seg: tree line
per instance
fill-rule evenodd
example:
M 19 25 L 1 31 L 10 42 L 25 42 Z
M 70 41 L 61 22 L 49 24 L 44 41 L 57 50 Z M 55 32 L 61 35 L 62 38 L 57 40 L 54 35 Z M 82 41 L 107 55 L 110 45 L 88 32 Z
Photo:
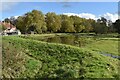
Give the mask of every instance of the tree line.
M 16 20 L 15 17 L 11 17 L 9 20 L 8 18 L 4 19 L 4 22 L 10 23 L 15 26 L 23 33 L 29 33 L 33 32 L 37 34 L 44 33 L 88 33 L 93 32 L 97 34 L 114 33 L 118 32 L 119 34 L 120 32 L 120 26 L 119 28 L 120 23 L 120 19 L 116 20 L 117 21 L 113 23 L 112 21 L 108 20 L 103 17 L 101 17 L 101 18 L 97 20 L 81 18 L 77 16 L 72 16 L 62 15 L 64 14 L 57 15 L 56 13 L 52 12 L 48 12 L 47 14 L 43 14 L 41 11 L 37 10 L 33 10 L 30 12 L 25 13 L 23 16 L 19 16 Z

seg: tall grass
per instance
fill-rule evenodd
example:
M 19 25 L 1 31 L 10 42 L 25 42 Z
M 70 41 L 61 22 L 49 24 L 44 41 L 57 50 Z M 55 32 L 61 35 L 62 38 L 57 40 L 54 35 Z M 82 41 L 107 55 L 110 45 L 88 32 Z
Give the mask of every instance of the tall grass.
M 34 77 L 45 78 L 114 78 L 116 75 L 118 78 L 118 64 L 119 60 L 104 56 L 93 51 L 76 47 L 68 45 L 51 43 L 43 42 L 35 40 L 27 39 L 20 38 L 20 37 L 9 36 L 7 37 L 3 37 L 3 55 L 4 59 L 3 63 L 3 76 L 6 77 L 29 77 L 36 78 Z M 17 50 L 18 52 L 15 51 Z M 7 60 L 7 64 L 6 62 Z

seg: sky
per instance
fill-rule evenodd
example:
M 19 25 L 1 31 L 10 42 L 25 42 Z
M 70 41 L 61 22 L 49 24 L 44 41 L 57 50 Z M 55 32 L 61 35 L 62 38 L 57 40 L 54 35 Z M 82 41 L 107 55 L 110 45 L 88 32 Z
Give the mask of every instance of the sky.
M 61 14 L 70 15 L 68 16 L 72 15 L 76 15 L 80 17 L 87 18 L 95 19 L 95 20 L 101 17 L 102 16 L 113 21 L 114 22 L 118 17 L 118 2 L 4 2 L 0 3 L 1 4 L 2 4 L 0 11 L 1 13 L 0 12 L 1 17 L 0 15 L 0 20 L 2 20 L 8 17 L 13 16 L 17 17 L 23 15 L 28 12 L 32 11 L 34 9 L 39 10 L 43 12 L 45 15 L 48 12 L 55 12 L 57 14 Z
M 119 0 L 0 0 L 3 2 L 77 2 L 75 1 L 80 2 L 119 2 Z

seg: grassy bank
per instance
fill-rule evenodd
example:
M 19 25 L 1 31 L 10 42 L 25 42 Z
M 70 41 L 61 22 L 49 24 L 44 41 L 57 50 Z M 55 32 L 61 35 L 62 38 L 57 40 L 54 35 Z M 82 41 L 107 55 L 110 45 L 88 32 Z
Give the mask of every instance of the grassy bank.
M 3 37 L 3 76 L 6 77 L 28 77 L 51 78 L 93 78 L 114 78 L 119 76 L 118 73 L 118 64 L 119 60 L 104 56 L 94 51 L 89 50 L 76 47 L 68 45 L 51 43 L 43 42 L 37 40 L 25 39 L 15 36 L 6 36 L 8 37 Z
M 119 52 L 118 51 L 119 39 L 113 36 L 117 36 L 117 34 L 103 34 L 100 36 L 101 35 L 95 36 L 91 35 L 93 36 L 84 33 L 84 35 L 81 33 L 82 34 L 78 33 L 72 34 L 66 33 L 68 34 L 62 33 L 57 33 L 55 34 L 47 34 L 35 35 L 21 36 L 22 38 L 35 40 L 42 41 L 40 40 L 45 41 L 46 41 L 46 42 L 51 40 L 51 42 L 56 43 L 60 43 L 62 42 L 66 44 L 71 44 L 69 45 L 76 43 L 74 46 L 82 46 L 82 48 L 86 48 L 94 51 L 103 52 L 114 55 L 118 56 L 118 55 L 120 56 Z M 74 35 L 75 35 L 79 36 L 80 34 L 80 38 L 76 41 L 74 41 L 75 36 L 71 36 Z M 61 40 L 59 37 L 60 36 L 66 36 L 65 38 Z M 49 38 L 53 38 L 49 40 L 46 39 Z M 57 38 L 56 36 L 57 34 Z

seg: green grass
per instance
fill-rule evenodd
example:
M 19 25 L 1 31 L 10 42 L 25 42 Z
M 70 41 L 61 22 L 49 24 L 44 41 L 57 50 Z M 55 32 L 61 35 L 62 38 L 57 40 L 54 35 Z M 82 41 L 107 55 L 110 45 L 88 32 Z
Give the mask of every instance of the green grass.
M 106 53 L 116 55 L 120 55 L 118 51 L 118 46 L 119 42 L 118 38 L 112 37 L 113 36 L 117 36 L 117 34 L 110 34 L 104 35 L 105 34 L 101 35 L 103 37 L 95 36 L 96 37 L 92 36 L 81 36 L 79 39 L 79 40 L 74 42 L 78 43 L 79 43 L 78 41 L 81 41 L 79 42 L 81 43 L 78 45 L 76 44 L 76 46 L 80 46 L 80 45 L 84 47 L 81 48 L 86 48 L 92 50 L 101 52 L 101 51 Z M 24 36 L 20 36 L 23 38 L 35 40 L 38 40 L 39 41 L 43 39 L 44 41 L 46 37 L 54 37 L 57 35 L 64 36 L 68 36 L 69 35 L 70 36 L 70 34 L 65 34 L 63 33 L 59 34 L 61 33 L 57 34 L 48 34 L 34 35 Z M 66 38 L 66 43 L 73 44 L 74 44 L 73 40 L 74 36 L 73 37 L 72 39 L 69 39 L 70 37 L 68 37 L 68 40 Z M 59 43 L 60 42 L 59 38 L 56 37 L 57 38 L 53 38 L 53 42 L 55 43 Z
M 48 78 L 90 78 L 114 78 L 119 76 L 118 71 L 118 65 L 119 60 L 118 59 L 114 59 L 110 57 L 107 57 L 97 53 L 96 51 L 89 50 L 73 46 L 61 44 L 51 43 L 43 42 L 35 40 L 28 39 L 24 39 L 16 36 L 6 36 L 8 37 L 3 37 L 3 77 L 9 78 L 10 77 L 14 78 L 15 77 L 31 77 Z
M 118 51 L 118 39 L 112 39 L 114 38 L 110 39 L 100 39 L 100 40 L 87 45 L 86 48 L 93 50 L 105 52 L 111 54 L 116 55 L 120 55 Z
M 23 76 L 25 77 L 29 76 L 30 77 L 34 76 L 36 73 L 35 71 L 39 70 L 39 69 L 41 66 L 40 62 L 41 64 L 41 62 L 28 55 L 26 55 L 27 51 L 26 50 L 28 49 L 21 48 L 23 47 L 18 44 L 15 45 L 12 41 L 7 42 L 9 41 L 3 39 L 3 48 L 2 46 L 3 50 L 2 52 L 3 62 L 3 67 L 2 71 L 3 77 L 10 78 L 15 78 L 20 77 L 18 78 L 23 78 Z

